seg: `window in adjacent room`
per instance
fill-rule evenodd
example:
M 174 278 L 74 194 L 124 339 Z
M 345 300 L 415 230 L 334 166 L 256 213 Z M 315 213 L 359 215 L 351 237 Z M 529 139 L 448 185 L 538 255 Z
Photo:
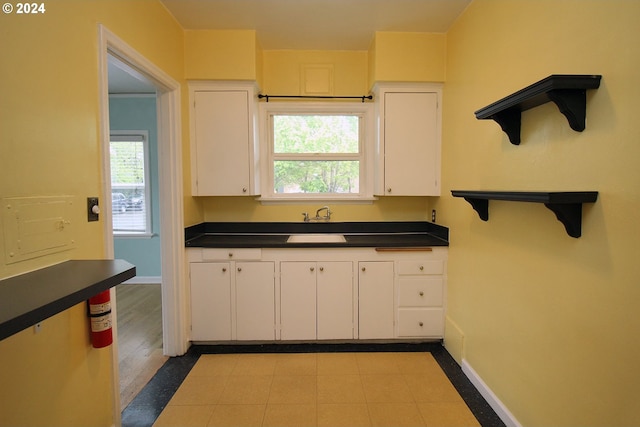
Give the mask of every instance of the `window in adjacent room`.
M 367 125 L 370 118 L 370 106 L 365 104 L 356 106 L 344 103 L 333 103 L 329 105 L 296 103 L 286 103 L 277 105 L 265 106 L 268 132 L 267 180 L 268 186 L 262 193 L 264 198 L 288 200 L 297 199 L 319 199 L 328 200 L 351 199 L 363 199 L 371 194 L 371 185 L 368 179 L 371 175 L 367 158 L 369 135 L 367 131 Z
M 112 213 L 113 229 L 114 235 L 151 236 L 151 206 L 149 182 L 148 135 L 147 131 L 130 131 L 124 132 L 112 133 L 110 139 L 110 149 Z

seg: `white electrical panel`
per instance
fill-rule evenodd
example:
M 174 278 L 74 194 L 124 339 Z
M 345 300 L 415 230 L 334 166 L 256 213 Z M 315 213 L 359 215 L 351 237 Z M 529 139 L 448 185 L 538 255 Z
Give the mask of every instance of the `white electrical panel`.
M 76 244 L 75 240 L 73 220 L 74 196 L 47 196 L 45 197 L 19 197 L 2 199 L 5 263 L 9 264 L 74 248 Z M 82 206 L 74 206 L 78 209 L 82 209 Z

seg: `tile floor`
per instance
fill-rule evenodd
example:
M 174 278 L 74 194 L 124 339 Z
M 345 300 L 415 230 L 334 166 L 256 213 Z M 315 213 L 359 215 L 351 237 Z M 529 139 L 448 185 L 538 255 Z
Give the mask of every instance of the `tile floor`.
M 186 427 L 191 426 L 336 426 L 458 426 L 462 427 L 481 426 L 430 352 L 327 352 L 316 353 L 202 354 L 161 413 L 153 425 L 157 427 L 176 426 Z

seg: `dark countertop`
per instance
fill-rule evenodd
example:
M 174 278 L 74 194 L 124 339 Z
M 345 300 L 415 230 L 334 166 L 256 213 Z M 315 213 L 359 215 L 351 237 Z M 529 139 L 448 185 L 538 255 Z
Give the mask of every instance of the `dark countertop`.
M 282 222 L 248 223 L 225 222 L 221 223 L 203 223 L 185 229 L 185 243 L 187 247 L 207 247 L 211 248 L 222 247 L 249 248 L 303 248 L 320 247 L 324 248 L 375 247 L 421 247 L 448 246 L 448 228 L 433 223 L 422 221 L 418 222 L 369 222 L 287 223 Z M 332 233 L 343 234 L 347 242 L 335 243 L 286 243 L 290 234 L 306 234 Z
M 136 267 L 123 260 L 71 260 L 9 278 L 0 280 L 0 339 L 4 339 L 49 317 L 65 310 L 101 292 L 119 284 L 135 276 Z

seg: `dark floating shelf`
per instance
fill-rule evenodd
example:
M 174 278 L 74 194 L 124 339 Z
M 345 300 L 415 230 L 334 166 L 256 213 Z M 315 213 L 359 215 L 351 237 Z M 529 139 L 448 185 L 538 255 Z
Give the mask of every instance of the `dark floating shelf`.
M 581 236 L 582 208 L 582 203 L 594 203 L 597 199 L 598 191 L 571 192 L 517 192 L 495 191 L 471 191 L 453 190 L 451 194 L 455 197 L 463 197 L 476 210 L 482 220 L 487 221 L 489 217 L 488 212 L 488 208 L 489 200 L 544 203 L 547 208 L 554 212 L 557 218 L 565 227 L 567 233 L 572 237 L 577 238 Z
M 90 298 L 135 276 L 136 267 L 123 260 L 71 260 L 6 279 L 0 280 L 0 339 L 4 339 L 12 335 Z
M 549 102 L 554 102 L 558 107 L 560 111 L 567 119 L 571 128 L 580 132 L 585 129 L 586 111 L 586 90 L 599 88 L 601 75 L 552 75 L 485 107 L 475 112 L 476 119 L 492 119 L 497 122 L 508 136 L 511 143 L 518 146 L 521 141 L 521 112 Z

